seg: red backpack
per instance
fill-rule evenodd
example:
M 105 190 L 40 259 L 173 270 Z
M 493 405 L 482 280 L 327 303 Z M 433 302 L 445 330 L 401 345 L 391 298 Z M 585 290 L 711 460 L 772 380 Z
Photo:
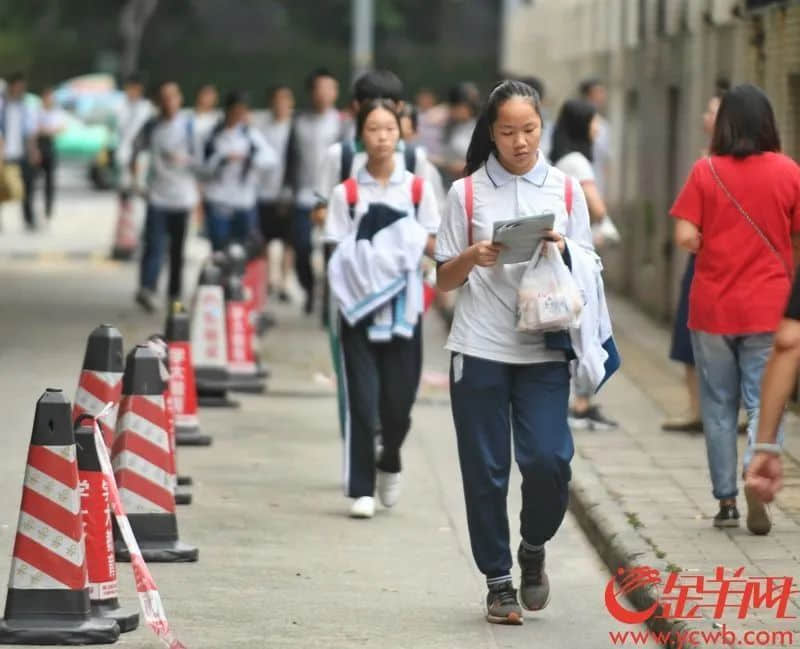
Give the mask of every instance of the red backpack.
M 467 218 L 468 234 L 468 246 L 473 245 L 473 222 L 474 200 L 474 193 L 473 180 L 471 175 L 464 177 L 465 205 L 465 210 Z M 573 203 L 573 193 L 572 178 L 569 176 L 565 176 L 564 193 L 564 198 L 567 214 L 571 214 Z
M 355 210 L 358 200 L 358 185 L 355 178 L 349 177 L 342 183 L 345 189 L 346 199 L 348 205 L 351 221 L 355 216 Z M 423 178 L 419 176 L 414 176 L 411 187 L 412 202 L 415 210 L 415 218 L 418 214 L 419 206 L 422 198 L 424 182 Z

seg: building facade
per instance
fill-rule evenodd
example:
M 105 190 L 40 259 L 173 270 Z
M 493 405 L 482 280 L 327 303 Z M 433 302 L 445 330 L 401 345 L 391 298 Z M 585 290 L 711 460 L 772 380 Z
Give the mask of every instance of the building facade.
M 800 160 L 800 2 L 760 0 L 506 0 L 501 43 L 501 67 L 508 73 L 541 76 L 547 87 L 547 106 L 554 118 L 562 101 L 576 94 L 579 81 L 594 76 L 606 81 L 609 92 L 608 116 L 612 129 L 614 163 L 607 192 L 608 210 L 622 231 L 623 244 L 604 253 L 607 283 L 656 317 L 667 321 L 674 312 L 679 281 L 685 265 L 685 255 L 672 246 L 672 222 L 667 212 L 695 160 L 708 144 L 702 129 L 702 115 L 720 77 L 734 84 L 749 81 L 764 88 L 774 103 L 785 152 Z

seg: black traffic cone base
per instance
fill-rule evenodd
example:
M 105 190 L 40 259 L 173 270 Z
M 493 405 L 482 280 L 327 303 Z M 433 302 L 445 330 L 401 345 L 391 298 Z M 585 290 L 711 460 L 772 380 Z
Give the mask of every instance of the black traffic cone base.
M 230 399 L 225 392 L 201 392 L 198 388 L 198 405 L 202 407 L 221 408 L 240 408 L 240 402 Z
M 176 426 L 175 436 L 176 440 L 176 445 L 181 446 L 208 446 L 212 444 L 212 439 L 209 435 L 201 434 L 199 428 L 195 426 L 187 427 Z M 181 484 L 181 479 L 179 476 L 178 483 Z M 184 484 L 192 484 L 190 482 Z
M 140 549 L 143 559 L 147 562 L 161 563 L 192 562 L 198 561 L 199 553 L 198 548 L 178 541 L 143 541 L 139 542 Z M 130 562 L 130 553 L 124 543 L 116 542 L 115 547 L 115 557 L 118 562 Z
M 64 620 L 28 618 L 9 620 L 0 620 L 0 644 L 41 645 L 68 645 L 111 644 L 119 640 L 120 628 L 114 619 L 93 617 L 87 620 Z
M 174 497 L 176 505 L 190 505 L 192 502 L 192 494 L 185 492 L 176 492 Z
M 229 377 L 228 389 L 235 392 L 258 394 L 263 394 L 266 390 L 265 381 L 256 374 L 237 374 L 231 373 Z
M 179 475 L 177 477 L 177 486 L 190 486 L 194 484 L 191 476 Z
M 133 631 L 139 627 L 139 612 L 124 610 L 120 605 L 118 599 L 111 599 L 111 600 L 92 602 L 91 607 L 92 615 L 97 617 L 110 619 L 115 621 L 118 625 L 121 633 L 125 633 Z

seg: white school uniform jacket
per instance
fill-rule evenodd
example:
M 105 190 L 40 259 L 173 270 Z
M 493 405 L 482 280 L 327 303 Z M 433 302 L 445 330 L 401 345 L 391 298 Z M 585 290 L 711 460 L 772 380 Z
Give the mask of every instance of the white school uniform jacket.
M 195 173 L 197 157 L 193 118 L 188 113 L 179 113 L 170 119 L 159 116 L 153 118 L 145 124 L 135 139 L 133 147 L 133 155 L 137 156 L 140 151 L 148 151 L 150 162 L 147 183 L 148 200 L 154 206 L 167 209 L 186 210 L 193 208 L 199 198 Z
M 423 310 L 422 287 L 419 267 L 428 238 L 439 228 L 439 214 L 431 186 L 423 179 L 421 200 L 416 211 L 412 199 L 413 175 L 397 164 L 393 175 L 385 187 L 372 178 L 364 166 L 357 172 L 358 200 L 351 218 L 344 184 L 337 185 L 332 193 L 325 231 L 325 242 L 339 244 L 328 265 L 328 276 L 331 290 L 346 321 L 352 326 L 370 315 L 373 319 L 368 333 L 372 341 L 390 340 L 394 336 L 410 338 Z
M 250 209 L 256 205 L 258 188 L 264 171 L 278 164 L 277 155 L 257 130 L 243 123 L 233 127 L 217 130 L 210 135 L 204 150 L 203 175 L 206 180 L 204 187 L 207 200 L 237 209 Z M 239 160 L 228 160 L 229 156 L 239 156 Z

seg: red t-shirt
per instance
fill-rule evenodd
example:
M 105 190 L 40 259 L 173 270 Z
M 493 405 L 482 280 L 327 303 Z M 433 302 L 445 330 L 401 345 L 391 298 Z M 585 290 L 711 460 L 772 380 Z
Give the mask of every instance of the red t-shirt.
M 694 223 L 702 233 L 701 247 L 697 255 L 695 276 L 690 293 L 689 328 L 713 334 L 740 335 L 775 331 L 785 309 L 792 282 L 784 268 L 794 269 L 791 235 L 800 231 L 800 168 L 790 157 L 775 153 L 764 153 L 739 159 L 728 156 L 713 156 L 712 162 L 722 182 L 785 260 L 785 267 L 715 181 L 706 158 L 697 161 L 671 210 L 672 216 Z

